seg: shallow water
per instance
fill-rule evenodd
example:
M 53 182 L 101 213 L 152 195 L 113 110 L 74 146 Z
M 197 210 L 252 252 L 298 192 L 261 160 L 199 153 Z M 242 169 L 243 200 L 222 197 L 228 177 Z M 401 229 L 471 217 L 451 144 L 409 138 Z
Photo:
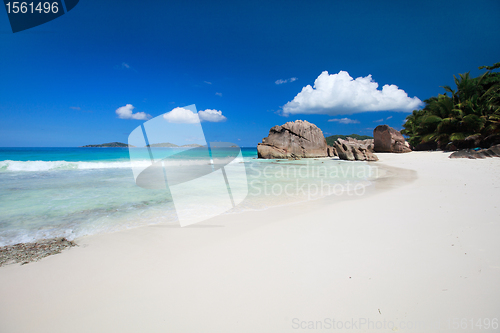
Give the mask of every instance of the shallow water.
M 110 232 L 143 225 L 162 223 L 176 224 L 178 220 L 173 201 L 168 189 L 145 189 L 136 185 L 127 148 L 0 148 L 0 246 L 33 241 L 39 239 L 63 236 L 72 239 L 86 235 Z M 248 186 L 248 195 L 241 203 L 226 213 L 234 213 L 249 210 L 260 210 L 275 206 L 317 199 L 329 195 L 339 195 L 347 190 L 361 192 L 376 176 L 376 169 L 363 162 L 354 163 L 328 159 L 312 159 L 292 161 L 276 160 L 258 160 L 256 148 L 242 148 L 242 152 Z M 188 166 L 200 163 L 199 156 L 183 154 L 183 163 Z M 193 213 L 209 215 L 210 212 L 196 211 L 199 198 L 193 193 Z M 145 158 L 133 163 L 149 163 Z

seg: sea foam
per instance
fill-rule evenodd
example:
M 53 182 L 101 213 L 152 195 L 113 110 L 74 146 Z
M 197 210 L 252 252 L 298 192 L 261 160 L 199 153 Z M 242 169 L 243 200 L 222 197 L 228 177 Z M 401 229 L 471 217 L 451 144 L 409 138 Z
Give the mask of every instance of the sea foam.
M 146 167 L 151 165 L 151 160 L 132 161 L 92 162 L 77 161 L 79 162 L 67 161 L 20 161 L 6 160 L 4 161 L 0 161 L 0 172 L 11 171 L 22 171 L 27 172 L 48 171 L 71 170 L 109 169 L 118 168 Z M 202 160 L 197 160 L 168 161 L 165 163 L 179 166 L 209 164 L 208 160 Z M 213 163 L 217 163 L 216 159 Z

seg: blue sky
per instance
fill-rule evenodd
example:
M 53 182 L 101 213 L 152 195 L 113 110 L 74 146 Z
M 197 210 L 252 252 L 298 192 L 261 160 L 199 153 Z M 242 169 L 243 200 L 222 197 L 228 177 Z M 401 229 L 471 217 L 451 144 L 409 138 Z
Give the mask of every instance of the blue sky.
M 500 61 L 500 4 L 498 0 L 456 1 L 256 1 L 107 1 L 81 0 L 73 10 L 54 20 L 34 28 L 13 34 L 5 11 L 0 10 L 0 147 L 33 146 L 76 146 L 116 141 L 127 142 L 128 135 L 149 116 L 155 117 L 178 107 L 196 104 L 198 110 L 218 112 L 226 118 L 223 122 L 204 121 L 202 125 L 208 141 L 231 141 L 243 146 L 256 146 L 272 126 L 302 118 L 314 123 L 327 134 L 370 134 L 378 124 L 387 124 L 399 129 L 418 99 L 422 101 L 443 92 L 441 85 L 453 85 L 453 75 L 470 71 L 473 77 L 481 73 L 476 67 Z M 117 114 L 117 109 L 145 113 L 132 119 Z M 310 91 L 300 92 L 308 85 Z

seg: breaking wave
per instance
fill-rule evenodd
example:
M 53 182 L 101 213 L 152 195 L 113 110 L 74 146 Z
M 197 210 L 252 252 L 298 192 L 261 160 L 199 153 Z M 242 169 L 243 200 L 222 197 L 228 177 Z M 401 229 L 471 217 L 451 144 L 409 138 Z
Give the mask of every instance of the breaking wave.
M 63 170 L 79 170 L 102 169 L 124 168 L 141 167 L 145 168 L 151 165 L 151 160 L 120 161 L 110 161 L 106 162 L 90 161 L 80 161 L 76 162 L 72 161 L 18 161 L 6 160 L 4 161 L 0 161 L 0 172 L 5 172 L 9 171 L 22 172 L 58 171 Z M 206 159 L 194 159 L 192 160 L 183 160 L 171 161 L 169 162 L 179 166 L 193 165 L 210 164 Z M 214 163 L 218 163 L 218 159 L 214 159 Z

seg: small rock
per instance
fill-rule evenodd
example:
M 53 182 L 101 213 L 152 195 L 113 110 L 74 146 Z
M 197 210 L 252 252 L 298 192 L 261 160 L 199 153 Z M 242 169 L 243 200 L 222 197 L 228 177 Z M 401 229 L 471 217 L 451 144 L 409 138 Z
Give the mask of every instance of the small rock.
M 33 261 L 37 261 L 45 257 L 59 253 L 65 249 L 78 245 L 72 241 L 69 241 L 65 238 L 53 238 L 51 239 L 42 240 L 32 243 L 21 243 L 8 246 L 0 247 L 0 267 L 4 265 L 15 263 L 20 263 L 23 265 Z

